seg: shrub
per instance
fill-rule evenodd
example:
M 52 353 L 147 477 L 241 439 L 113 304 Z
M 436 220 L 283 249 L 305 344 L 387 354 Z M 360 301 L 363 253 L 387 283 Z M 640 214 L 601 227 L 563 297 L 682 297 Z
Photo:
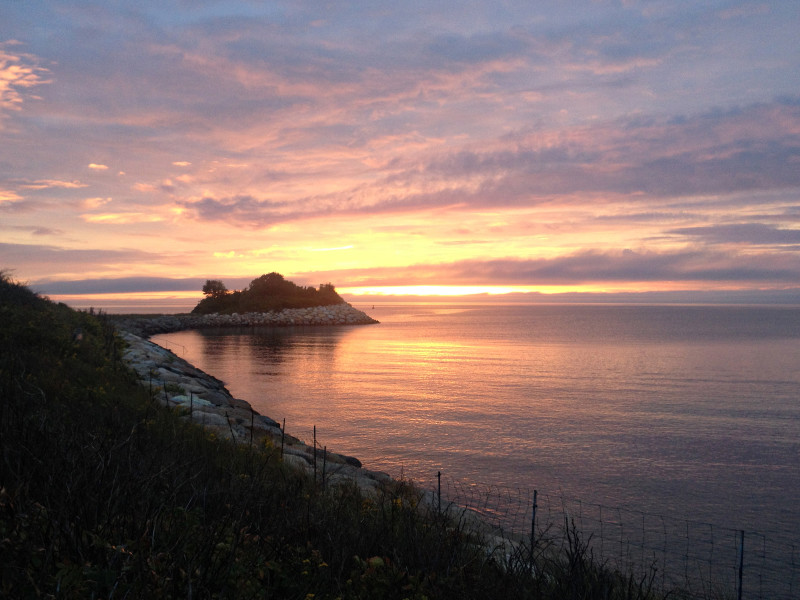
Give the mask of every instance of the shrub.
M 287 280 L 280 274 L 273 272 L 254 279 L 245 290 L 229 292 L 223 282 L 216 280 L 207 280 L 202 292 L 207 296 L 192 310 L 194 314 L 264 312 L 276 311 L 288 308 L 304 308 L 344 303 L 332 284 L 322 284 L 318 290 L 312 287 L 299 286 Z

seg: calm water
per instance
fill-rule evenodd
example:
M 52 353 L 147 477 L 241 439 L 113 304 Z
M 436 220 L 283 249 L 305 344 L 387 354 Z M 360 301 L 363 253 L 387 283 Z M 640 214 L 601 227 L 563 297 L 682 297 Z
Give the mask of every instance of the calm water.
M 358 327 L 187 331 L 154 338 L 200 368 L 222 379 L 234 395 L 247 400 L 260 412 L 286 424 L 287 432 L 309 441 L 315 424 L 320 445 L 361 458 L 366 467 L 429 481 L 438 471 L 466 481 L 530 488 L 601 503 L 757 531 L 781 531 L 795 536 L 800 526 L 800 309 L 724 307 L 477 305 L 452 306 L 414 304 L 362 307 L 382 324 Z

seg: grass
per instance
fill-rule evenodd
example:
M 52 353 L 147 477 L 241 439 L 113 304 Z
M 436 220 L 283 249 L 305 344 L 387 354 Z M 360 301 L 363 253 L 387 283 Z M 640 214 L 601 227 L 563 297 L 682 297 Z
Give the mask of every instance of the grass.
M 594 563 L 589 549 L 572 527 L 564 548 L 517 546 L 499 553 L 457 510 L 440 513 L 410 481 L 394 481 L 369 494 L 352 484 L 323 487 L 307 475 L 284 464 L 275 448 L 239 446 L 220 440 L 155 401 L 120 361 L 121 341 L 104 316 L 78 312 L 39 297 L 5 275 L 0 275 L 0 439 L 0 596 L 10 598 L 356 598 L 418 599 L 521 598 L 653 598 L 647 579 L 637 580 Z

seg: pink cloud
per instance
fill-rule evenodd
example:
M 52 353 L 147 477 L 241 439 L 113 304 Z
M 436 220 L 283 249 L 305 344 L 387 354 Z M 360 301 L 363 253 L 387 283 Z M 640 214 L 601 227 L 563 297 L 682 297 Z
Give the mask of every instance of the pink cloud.
M 344 287 L 359 286 L 450 285 L 565 286 L 600 284 L 637 283 L 644 289 L 668 283 L 681 283 L 688 287 L 705 283 L 737 285 L 743 286 L 755 283 L 766 286 L 795 286 L 800 279 L 800 263 L 794 253 L 763 255 L 750 255 L 712 250 L 652 251 L 621 250 L 604 252 L 586 250 L 553 258 L 533 259 L 508 258 L 487 260 L 473 259 L 449 263 L 408 265 L 404 267 L 356 269 L 326 272 L 325 275 Z
M 26 189 L 38 190 L 58 188 L 69 189 L 77 189 L 86 187 L 89 185 L 76 180 L 72 181 L 46 180 L 40 180 L 38 181 L 34 181 L 29 183 L 21 184 L 20 187 Z
M 40 66 L 38 58 L 30 54 L 12 51 L 22 44 L 17 41 L 11 40 L 0 43 L 0 128 L 2 124 L 2 120 L 7 111 L 20 110 L 23 103 L 26 99 L 36 96 L 26 96 L 26 90 L 50 82 L 46 77 L 48 70 Z

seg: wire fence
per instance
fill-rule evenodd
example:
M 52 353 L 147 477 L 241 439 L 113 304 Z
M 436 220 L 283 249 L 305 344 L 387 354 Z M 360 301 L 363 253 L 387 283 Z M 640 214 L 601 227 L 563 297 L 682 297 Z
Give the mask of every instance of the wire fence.
M 429 499 L 443 511 L 463 511 L 474 515 L 486 534 L 509 547 L 534 556 L 537 549 L 545 547 L 557 549 L 564 547 L 571 532 L 577 532 L 597 562 L 641 582 L 647 581 L 657 590 L 690 599 L 733 598 L 752 600 L 795 600 L 800 597 L 800 558 L 797 531 L 781 532 L 772 535 L 721 527 L 711 524 L 585 501 L 564 496 L 543 494 L 533 490 L 467 483 L 439 475 L 438 480 L 417 483 L 429 489 Z

